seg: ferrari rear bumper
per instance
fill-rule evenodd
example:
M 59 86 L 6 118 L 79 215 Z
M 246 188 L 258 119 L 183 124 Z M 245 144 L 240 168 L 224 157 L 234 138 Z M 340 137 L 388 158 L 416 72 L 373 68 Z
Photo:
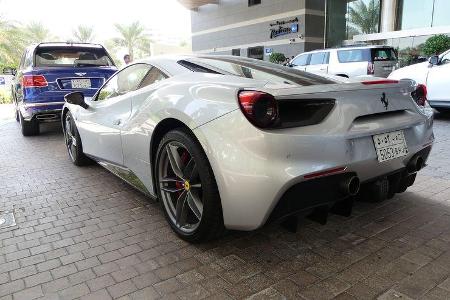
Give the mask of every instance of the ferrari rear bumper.
M 425 163 L 434 140 L 432 129 L 432 116 L 415 116 L 410 123 L 399 122 L 395 127 L 392 123 L 381 120 L 367 131 L 360 131 L 356 134 L 339 128 L 325 128 L 323 124 L 297 128 L 263 131 L 252 126 L 238 110 L 197 128 L 194 132 L 205 150 L 215 175 L 221 197 L 225 226 L 230 229 L 245 230 L 252 230 L 264 225 L 271 215 L 278 214 L 278 206 L 288 198 L 287 210 L 281 214 L 291 213 L 334 202 L 346 196 L 339 192 L 338 187 L 341 177 L 350 174 L 357 176 L 362 183 L 406 170 L 410 161 L 420 152 Z M 378 134 L 402 129 L 408 148 L 408 155 L 379 163 L 372 136 Z M 327 176 L 320 176 L 322 171 L 339 170 Z

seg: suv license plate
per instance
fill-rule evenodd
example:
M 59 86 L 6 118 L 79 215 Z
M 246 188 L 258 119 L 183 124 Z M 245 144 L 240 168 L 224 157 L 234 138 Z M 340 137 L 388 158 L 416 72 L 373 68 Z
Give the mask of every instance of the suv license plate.
M 403 131 L 399 130 L 401 131 L 397 131 L 376 135 L 374 135 L 373 138 L 374 143 L 377 154 L 378 161 L 382 162 L 408 155 L 408 150 L 406 142 Z
M 71 81 L 71 85 L 73 89 L 86 89 L 91 88 L 91 83 L 90 79 L 72 79 Z

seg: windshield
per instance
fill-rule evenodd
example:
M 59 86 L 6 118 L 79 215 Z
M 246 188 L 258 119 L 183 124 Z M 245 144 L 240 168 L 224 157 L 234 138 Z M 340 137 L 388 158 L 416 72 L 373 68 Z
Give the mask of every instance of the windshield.
M 73 47 L 40 47 L 36 49 L 35 58 L 35 66 L 40 67 L 74 66 L 76 67 L 89 66 L 115 66 L 106 52 L 104 48 Z
M 288 84 L 298 86 L 305 86 L 310 85 L 335 83 L 335 82 L 320 76 L 279 65 L 253 59 L 243 58 L 234 58 L 223 56 L 217 56 L 213 57 L 197 57 L 184 60 L 177 62 L 194 72 L 204 72 L 218 74 L 231 75 L 259 80 L 265 80 L 272 84 Z

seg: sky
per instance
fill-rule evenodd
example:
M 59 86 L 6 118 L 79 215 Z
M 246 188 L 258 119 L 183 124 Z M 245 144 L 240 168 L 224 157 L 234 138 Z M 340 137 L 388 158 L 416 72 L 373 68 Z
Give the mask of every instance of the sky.
M 65 40 L 71 38 L 73 29 L 81 24 L 95 27 L 96 39 L 100 42 L 116 36 L 113 24 L 117 23 L 128 24 L 138 20 L 146 27 L 161 31 L 167 35 L 190 41 L 190 12 L 175 0 L 126 0 L 122 1 L 110 0 L 77 0 L 73 1 L 61 0 L 41 0 L 37 1 L 23 0 L 0 0 L 0 16 L 11 21 L 17 21 L 24 25 L 32 21 L 40 22 L 50 29 L 52 33 Z

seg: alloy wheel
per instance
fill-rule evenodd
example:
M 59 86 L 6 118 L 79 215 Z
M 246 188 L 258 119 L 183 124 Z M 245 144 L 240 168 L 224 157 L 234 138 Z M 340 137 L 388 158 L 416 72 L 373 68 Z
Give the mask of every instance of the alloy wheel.
M 180 230 L 186 233 L 191 233 L 197 229 L 202 219 L 203 212 L 202 187 L 197 165 L 194 158 L 188 150 L 182 143 L 175 141 L 171 141 L 166 144 L 161 152 L 158 172 L 159 186 L 164 207 L 172 223 Z

